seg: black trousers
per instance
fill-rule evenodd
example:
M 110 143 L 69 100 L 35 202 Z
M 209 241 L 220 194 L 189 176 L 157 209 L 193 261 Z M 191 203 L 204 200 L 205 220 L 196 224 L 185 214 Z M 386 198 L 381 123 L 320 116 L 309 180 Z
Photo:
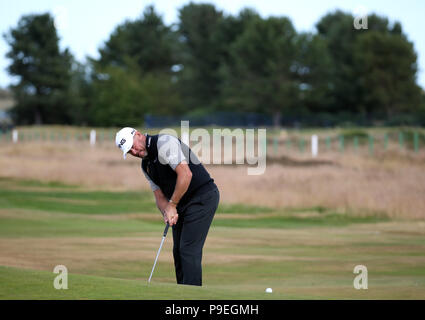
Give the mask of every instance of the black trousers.
M 219 202 L 219 193 L 218 189 L 214 189 L 200 195 L 195 196 L 187 203 L 179 214 L 179 218 L 177 224 L 172 227 L 173 233 L 173 252 L 177 284 L 193 285 L 202 286 L 202 259 L 203 247 L 216 210 Z

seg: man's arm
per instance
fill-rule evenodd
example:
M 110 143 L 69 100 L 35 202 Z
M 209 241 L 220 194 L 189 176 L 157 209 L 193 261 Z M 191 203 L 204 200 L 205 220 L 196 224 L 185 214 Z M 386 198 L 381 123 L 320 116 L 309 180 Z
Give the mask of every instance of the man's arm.
M 186 192 L 190 184 L 192 177 L 192 173 L 187 162 L 185 161 L 180 162 L 175 169 L 177 175 L 177 179 L 175 189 L 172 196 L 170 200 L 175 204 L 177 204 Z
M 157 206 L 164 218 L 165 223 L 169 222 L 165 213 L 165 210 L 168 205 L 168 200 L 159 188 L 154 191 L 153 192 L 155 197 L 156 203 Z
M 170 227 L 176 224 L 178 219 L 178 215 L 176 207 L 181 198 L 187 190 L 190 184 L 192 177 L 192 173 L 186 161 L 182 161 L 176 168 L 175 170 L 177 174 L 177 179 L 175 189 L 173 194 L 170 200 L 173 202 L 167 202 L 167 205 L 164 211 L 165 215 L 164 220 L 169 223 Z
M 173 136 L 169 135 L 162 135 L 158 140 L 157 147 L 158 145 L 158 158 L 162 164 L 167 164 L 176 172 L 177 176 L 176 184 L 175 189 L 170 199 L 174 205 L 177 205 L 180 200 L 183 196 L 187 190 L 190 184 L 192 177 L 192 173 L 190 169 L 185 155 L 183 152 L 181 144 L 177 138 Z
M 177 224 L 178 216 L 176 208 L 177 204 L 183 196 L 187 190 L 190 184 L 192 177 L 192 173 L 186 161 L 182 161 L 175 169 L 177 176 L 176 184 L 174 192 L 171 198 L 172 202 L 170 203 L 163 193 L 160 188 L 153 184 L 149 178 L 145 173 L 146 178 L 150 181 L 153 191 L 158 209 L 159 209 L 163 216 L 165 223 L 169 223 L 172 227 L 176 222 Z
M 167 164 L 176 172 L 177 176 L 175 188 L 173 193 L 163 212 L 165 212 L 165 216 L 164 220 L 172 227 L 178 221 L 178 214 L 176 209 L 177 205 L 189 187 L 192 178 L 192 174 L 185 156 L 182 150 L 180 142 L 176 137 L 168 135 L 161 135 L 157 142 L 158 152 L 158 158 L 161 164 Z M 163 203 L 163 198 L 160 202 Z

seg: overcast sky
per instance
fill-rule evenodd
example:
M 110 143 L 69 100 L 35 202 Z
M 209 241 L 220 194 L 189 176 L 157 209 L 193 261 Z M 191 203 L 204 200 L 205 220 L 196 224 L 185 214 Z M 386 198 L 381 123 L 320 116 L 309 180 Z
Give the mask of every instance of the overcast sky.
M 34 13 L 51 12 L 55 17 L 57 24 L 61 48 L 68 47 L 76 59 L 84 63 L 86 56 L 98 58 L 98 49 L 107 39 L 116 26 L 127 19 L 134 19 L 140 16 L 144 8 L 150 4 L 154 4 L 156 9 L 163 17 L 166 24 L 177 22 L 178 10 L 190 0 L 162 0 L 150 1 L 122 0 L 118 1 L 102 0 L 17 0 L 10 1 L 0 0 L 0 33 L 3 34 L 11 28 L 16 26 L 21 16 Z M 298 0 L 294 1 L 282 0 L 222 0 L 200 1 L 194 3 L 212 3 L 219 9 L 230 14 L 236 14 L 244 7 L 254 8 L 261 16 L 266 17 L 271 15 L 289 17 L 298 31 L 315 31 L 314 27 L 321 17 L 330 11 L 340 9 L 356 14 L 361 12 L 374 13 L 388 17 L 391 22 L 397 21 L 401 22 L 404 32 L 413 43 L 418 56 L 419 71 L 418 76 L 418 83 L 425 89 L 425 37 L 423 33 L 425 29 L 425 1 L 417 0 L 396 0 L 392 1 L 376 0 L 362 1 L 346 0 Z M 0 87 L 4 87 L 10 84 L 13 80 L 4 69 L 11 63 L 4 57 L 9 47 L 2 36 L 0 42 Z

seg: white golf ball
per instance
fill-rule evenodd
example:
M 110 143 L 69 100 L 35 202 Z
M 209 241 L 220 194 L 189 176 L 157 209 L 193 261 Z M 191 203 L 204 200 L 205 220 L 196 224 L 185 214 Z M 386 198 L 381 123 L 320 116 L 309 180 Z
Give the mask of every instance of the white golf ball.
M 272 288 L 266 288 L 265 292 L 268 293 L 272 293 L 273 292 Z

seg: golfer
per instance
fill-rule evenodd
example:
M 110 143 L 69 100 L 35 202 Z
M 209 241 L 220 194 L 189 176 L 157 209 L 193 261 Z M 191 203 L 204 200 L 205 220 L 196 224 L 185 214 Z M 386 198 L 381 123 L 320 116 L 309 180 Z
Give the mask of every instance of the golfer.
M 194 154 L 191 149 L 174 136 L 164 134 L 154 135 L 143 134 L 133 128 L 125 127 L 116 134 L 116 145 L 122 150 L 124 159 L 127 153 L 142 159 L 141 166 L 143 172 L 150 185 L 155 197 L 157 206 L 163 216 L 165 222 L 172 226 L 173 236 L 173 252 L 177 284 L 202 286 L 202 252 L 205 241 L 219 202 L 219 192 L 216 185 L 205 168 Z

